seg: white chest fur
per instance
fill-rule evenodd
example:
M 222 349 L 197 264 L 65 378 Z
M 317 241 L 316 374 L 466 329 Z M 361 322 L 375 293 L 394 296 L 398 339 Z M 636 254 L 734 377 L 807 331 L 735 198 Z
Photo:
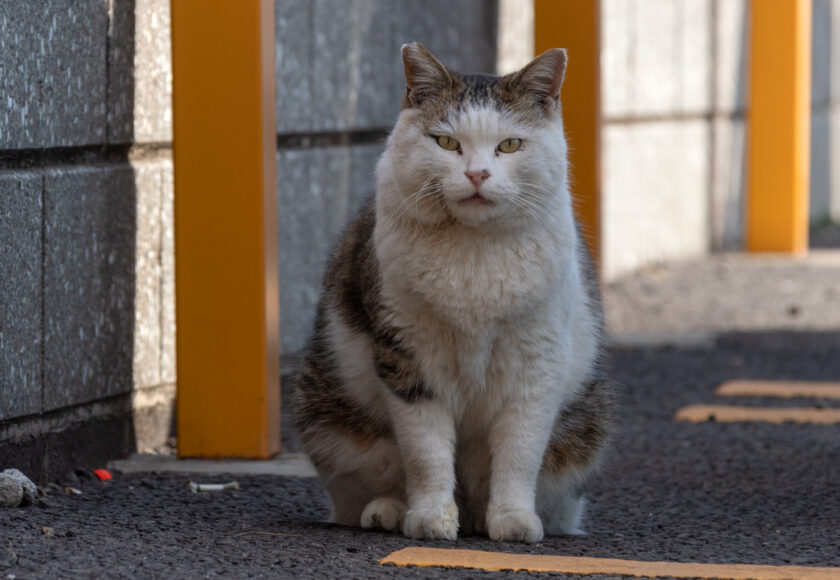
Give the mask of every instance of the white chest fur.
M 449 384 L 455 387 L 446 394 L 456 415 L 472 404 L 497 408 L 512 394 L 505 391 L 519 388 L 537 359 L 542 369 L 558 378 L 581 374 L 589 365 L 594 346 L 590 332 L 583 332 L 585 347 L 574 337 L 579 321 L 587 320 L 585 293 L 580 280 L 574 245 L 574 232 L 555 230 L 495 234 L 456 227 L 432 232 L 419 229 L 408 232 L 385 228 L 377 230 L 377 250 L 383 282 L 384 299 L 390 303 L 397 318 L 396 322 L 419 355 L 424 374 L 438 386 Z M 580 359 L 570 365 L 570 356 Z
M 465 334 L 485 334 L 499 324 L 532 311 L 548 299 L 561 282 L 564 271 L 570 266 L 571 248 L 564 248 L 558 235 L 549 240 L 535 232 L 494 234 L 458 226 L 426 232 L 419 228 L 409 232 L 383 229 L 377 232 L 377 248 L 386 299 L 394 302 L 400 312 L 410 311 L 425 317 L 431 316 Z

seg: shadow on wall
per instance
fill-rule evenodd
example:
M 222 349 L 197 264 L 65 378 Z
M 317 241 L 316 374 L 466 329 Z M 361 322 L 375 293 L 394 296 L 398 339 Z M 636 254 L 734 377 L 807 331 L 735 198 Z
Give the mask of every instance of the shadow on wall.
M 746 118 L 750 35 L 748 4 L 737 6 L 713 2 L 713 36 L 712 40 L 714 73 L 712 77 L 714 82 L 711 92 L 713 97 L 712 144 L 711 150 L 712 184 L 711 206 L 709 213 L 711 225 L 711 245 L 713 250 L 743 250 L 746 203 L 748 151 Z M 734 61 L 729 60 L 726 53 L 732 49 L 736 54 Z
M 835 73 L 832 66 L 835 54 L 836 46 L 840 42 L 840 38 L 833 37 L 833 33 L 840 34 L 840 28 L 833 30 L 840 22 L 840 6 L 830 0 L 815 0 L 813 4 L 812 23 L 812 75 L 810 161 L 810 218 L 813 223 L 824 223 L 832 220 L 840 222 L 840 191 L 833 191 L 840 188 L 840 180 L 837 176 L 833 161 L 836 157 L 834 140 L 840 136 L 833 136 L 832 127 L 838 114 L 832 110 L 832 93 L 837 90 L 831 85 L 837 83 L 832 77 Z

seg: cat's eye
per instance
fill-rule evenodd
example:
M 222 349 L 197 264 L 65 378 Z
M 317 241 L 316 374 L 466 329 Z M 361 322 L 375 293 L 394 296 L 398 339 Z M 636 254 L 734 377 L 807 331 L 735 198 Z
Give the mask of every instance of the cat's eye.
M 498 146 L 498 150 L 503 153 L 512 153 L 518 150 L 521 146 L 521 140 L 517 138 L 508 138 L 501 142 Z
M 439 146 L 447 150 L 455 151 L 460 149 L 460 143 L 455 139 L 446 135 L 436 136 L 436 141 Z

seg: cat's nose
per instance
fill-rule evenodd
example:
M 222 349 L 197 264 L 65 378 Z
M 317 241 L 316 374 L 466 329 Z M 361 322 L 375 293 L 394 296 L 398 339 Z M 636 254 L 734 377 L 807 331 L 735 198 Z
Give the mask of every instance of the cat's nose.
M 478 188 L 490 175 L 488 170 L 484 169 L 479 171 L 470 170 L 465 172 L 466 177 L 471 181 L 474 187 Z

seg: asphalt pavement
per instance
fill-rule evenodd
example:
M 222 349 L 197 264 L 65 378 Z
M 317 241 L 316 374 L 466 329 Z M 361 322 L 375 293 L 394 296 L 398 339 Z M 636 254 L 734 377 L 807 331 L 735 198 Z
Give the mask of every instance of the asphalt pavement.
M 840 381 L 840 299 L 840 258 L 830 253 L 814 260 L 776 260 L 771 263 L 742 256 L 719 256 L 691 264 L 647 270 L 606 287 L 608 313 L 617 338 L 610 350 L 614 377 L 621 389 L 620 429 L 605 467 L 590 489 L 585 537 L 551 537 L 536 545 L 497 543 L 475 536 L 462 537 L 456 542 L 422 542 L 323 523 L 328 511 L 326 494 L 316 478 L 234 474 L 118 473 L 104 484 L 90 474 L 91 465 L 54 487 L 39 505 L 0 510 L 0 578 L 376 578 L 396 576 L 411 578 L 521 578 L 529 573 L 381 566 L 378 560 L 406 546 L 451 547 L 519 553 L 617 558 L 629 560 L 840 567 L 840 425 L 680 422 L 673 417 L 682 406 L 702 403 L 840 408 L 840 399 L 721 398 L 714 395 L 714 387 L 729 379 L 791 379 L 813 381 Z M 239 482 L 239 489 L 193 494 L 190 482 Z M 679 340 L 700 329 L 701 340 Z M 74 485 L 82 495 L 66 494 L 65 485 Z

